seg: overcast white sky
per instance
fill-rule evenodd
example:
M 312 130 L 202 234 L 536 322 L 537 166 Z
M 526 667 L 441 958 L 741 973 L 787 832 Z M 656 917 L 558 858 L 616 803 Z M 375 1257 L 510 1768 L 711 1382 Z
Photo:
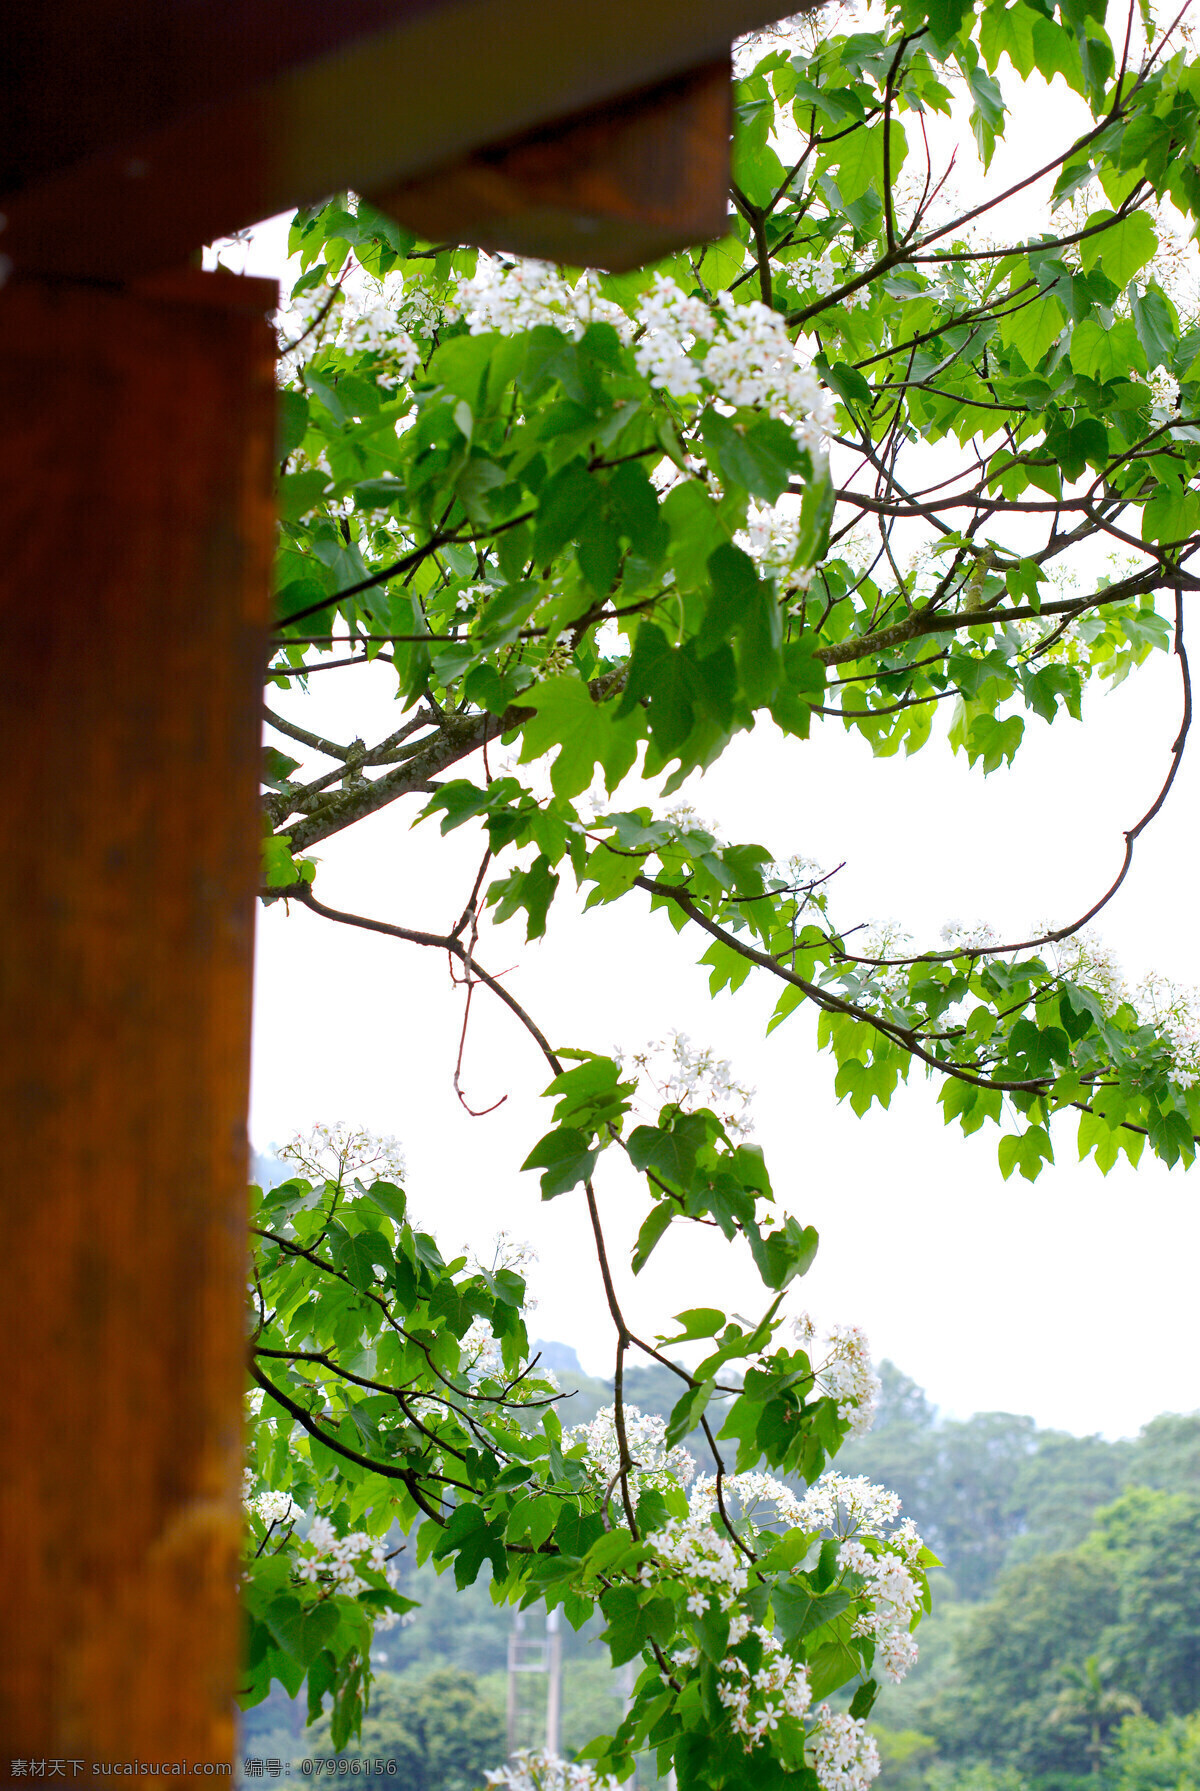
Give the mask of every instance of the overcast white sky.
M 1058 1163 L 1033 1186 L 999 1177 L 994 1127 L 967 1139 L 943 1126 L 933 1086 L 921 1079 L 862 1121 L 833 1100 L 833 1060 L 816 1052 L 813 1021 L 801 1012 L 765 1040 L 774 993 L 753 986 L 710 1002 L 699 936 L 677 935 L 637 897 L 584 917 L 572 896 L 558 899 L 547 939 L 527 948 L 516 925 L 482 937 L 479 950 L 558 1046 L 636 1047 L 674 1027 L 719 1050 L 757 1091 L 753 1117 L 783 1204 L 821 1232 L 819 1259 L 796 1295 L 818 1318 L 861 1323 L 878 1357 L 891 1356 L 949 1413 L 1006 1408 L 1079 1433 L 1129 1434 L 1157 1412 L 1200 1406 L 1196 1266 L 1200 1248 L 1200 1174 L 1076 1165 L 1072 1121 L 1057 1129 Z M 937 744 L 913 761 L 874 761 L 863 743 L 829 723 L 805 746 L 760 727 L 684 794 L 728 836 L 846 866 L 835 881 L 838 922 L 897 920 L 928 941 L 947 919 L 986 919 L 1014 938 L 1046 918 L 1060 924 L 1088 908 L 1119 867 L 1123 831 L 1141 815 L 1163 780 L 1181 709 L 1174 662 L 1158 655 L 1122 688 L 1089 698 L 1083 727 L 1029 720 L 1016 767 L 985 780 Z M 259 916 L 252 1139 L 259 1150 L 318 1119 L 347 1119 L 403 1140 L 414 1206 L 447 1246 L 485 1246 L 501 1226 L 537 1243 L 535 1331 L 574 1344 L 590 1370 L 610 1373 L 608 1325 L 578 1201 L 540 1204 L 536 1178 L 515 1168 L 549 1122 L 544 1065 L 514 1020 L 481 990 L 475 1002 L 464 1084 L 474 1106 L 509 1098 L 488 1118 L 469 1120 L 450 1089 L 462 1001 L 436 954 L 330 925 L 279 903 Z M 383 812 L 323 846 L 318 892 L 329 905 L 438 931 L 457 917 L 479 861 L 479 837 L 469 828 L 442 842 L 432 821 L 410 831 L 417 800 Z M 1200 984 L 1196 892 L 1199 771 L 1186 763 L 1164 813 L 1140 842 L 1131 878 L 1102 919 L 1102 932 L 1133 976 L 1151 968 Z M 751 1302 L 756 1282 L 737 1249 L 674 1232 L 627 1297 L 639 1323 L 659 1332 L 682 1306 Z M 359 670 L 314 678 L 311 698 L 271 696 L 271 706 L 334 738 L 378 738 L 397 725 L 393 679 Z M 628 1241 L 645 1208 L 634 1177 L 606 1159 L 599 1187 L 614 1239 Z M 247 271 L 284 273 L 286 227 L 275 220 L 258 231 Z M 1020 160 L 1037 155 L 1042 122 L 1035 104 L 1018 133 Z

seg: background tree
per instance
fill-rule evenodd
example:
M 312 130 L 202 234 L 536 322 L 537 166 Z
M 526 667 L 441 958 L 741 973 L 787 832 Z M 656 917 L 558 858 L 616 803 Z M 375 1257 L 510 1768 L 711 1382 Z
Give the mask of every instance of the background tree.
M 1140 1714 L 1140 1704 L 1136 1698 L 1107 1682 L 1107 1662 L 1103 1668 L 1097 1656 L 1091 1655 L 1085 1661 L 1082 1668 L 1071 1665 L 1063 1667 L 1062 1676 L 1066 1683 L 1050 1715 L 1050 1722 L 1065 1728 L 1082 1729 L 1087 1737 L 1086 1750 L 1091 1762 L 1092 1776 L 1100 1775 L 1105 1755 L 1107 1740 L 1112 1730 L 1128 1716 Z
M 1189 1791 L 1200 1782 L 1200 1716 L 1199 1712 L 1187 1717 L 1169 1718 L 1159 1724 L 1144 1716 L 1127 1719 L 1117 1732 L 1110 1776 L 1119 1791 Z
M 930 1727 L 946 1756 L 989 1758 L 1010 1762 L 1026 1773 L 1088 1772 L 1087 1734 L 1073 1734 L 1054 1719 L 1064 1687 L 1063 1670 L 1082 1666 L 1118 1618 L 1119 1596 L 1112 1564 L 1093 1553 L 1078 1553 L 1045 1556 L 1009 1571 L 1001 1580 L 993 1599 L 977 1608 L 957 1641 L 952 1681 L 938 1695 L 929 1713 Z
M 834 1091 L 862 1114 L 920 1064 L 965 1132 L 997 1124 L 1001 1171 L 1035 1178 L 1069 1119 L 1085 1156 L 1194 1160 L 1200 1044 L 1185 996 L 1158 977 L 1131 991 L 1081 929 L 1116 891 L 1176 775 L 1192 712 L 1184 629 L 1200 520 L 1200 344 L 1171 245 L 1200 209 L 1200 82 L 1188 53 L 1132 4 L 1113 42 L 1095 0 L 901 1 L 872 28 L 757 46 L 739 84 L 730 236 L 633 276 L 579 276 L 421 243 L 349 197 L 297 217 L 292 239 L 306 269 L 293 293 L 281 409 L 281 536 L 271 696 L 372 663 L 395 678 L 400 724 L 376 741 L 330 739 L 316 693 L 269 718 L 265 858 L 269 897 L 448 960 L 467 1030 L 476 994 L 500 1001 L 544 1058 L 553 1121 L 524 1161 L 545 1197 L 582 1204 L 613 1329 L 613 1403 L 564 1434 L 554 1384 L 531 1359 L 520 1265 L 449 1259 L 411 1217 L 400 1181 L 328 1137 L 283 1185 L 255 1195 L 251 1296 L 253 1423 L 247 1701 L 306 1681 L 314 1715 L 329 1696 L 334 1746 L 360 1719 L 373 1631 L 403 1612 L 386 1541 L 399 1532 L 466 1586 L 487 1567 L 497 1599 L 561 1604 L 572 1623 L 602 1614 L 611 1659 L 642 1663 L 630 1715 L 590 1756 L 618 1775 L 649 1750 L 689 1786 L 866 1785 L 878 1763 L 863 1724 L 880 1684 L 908 1671 L 933 1558 L 883 1491 L 819 1476 L 873 1402 L 862 1339 L 850 1329 L 822 1334 L 784 1303 L 818 1246 L 814 1229 L 780 1208 L 723 1064 L 679 1054 L 667 1073 L 551 1039 L 484 961 L 489 928 L 520 916 L 530 941 L 545 935 L 569 875 L 595 904 L 650 905 L 701 950 L 712 991 L 763 982 L 778 994 L 772 1028 L 806 1006 L 837 1063 Z M 1081 916 L 1022 941 L 956 932 L 934 951 L 837 921 L 827 874 L 755 841 L 724 840 L 668 799 L 745 729 L 773 724 L 793 753 L 822 721 L 859 730 L 882 756 L 944 740 L 989 773 L 1020 750 L 1026 714 L 1078 720 L 1087 688 L 1174 646 L 1181 720 L 1158 797 L 1129 831 L 1118 876 Z M 440 930 L 333 909 L 321 898 L 312 848 L 367 816 L 413 796 L 441 827 L 478 835 L 479 871 Z M 749 1319 L 691 1307 L 653 1339 L 636 1334 L 616 1293 L 604 1179 L 616 1154 L 641 1176 L 646 1204 L 631 1254 L 635 1274 L 681 1223 L 714 1227 L 757 1268 L 763 1304 Z M 947 184 L 952 136 L 969 128 L 986 169 L 1006 120 L 1005 88 L 1037 71 L 1079 100 L 1054 158 L 1008 191 L 956 206 Z M 1030 1637 L 1006 1667 L 1016 1695 L 1054 1603 L 1086 1627 L 1120 1606 L 1120 1561 L 1099 1548 L 1066 1556 L 1060 1583 L 1000 1593 Z M 995 1462 L 1008 1473 L 1034 1446 L 1022 1422 L 984 1417 L 945 1444 L 960 1505 L 987 1504 Z M 973 1574 L 980 1590 L 1021 1526 L 997 1503 Z M 665 1422 L 631 1405 L 633 1373 L 675 1382 Z M 995 241 L 989 214 L 1017 191 L 1029 194 L 1028 228 Z M 681 1442 L 699 1430 L 707 1471 L 690 1493 Z
M 407 1791 L 476 1791 L 488 1769 L 504 1754 L 504 1725 L 496 1710 L 480 1697 L 472 1677 L 439 1670 L 418 1683 L 405 1683 L 389 1673 L 379 1673 L 357 1745 L 337 1756 L 348 1761 L 396 1762 L 395 1784 Z M 332 1761 L 328 1718 L 315 1724 L 305 1742 L 310 1758 Z

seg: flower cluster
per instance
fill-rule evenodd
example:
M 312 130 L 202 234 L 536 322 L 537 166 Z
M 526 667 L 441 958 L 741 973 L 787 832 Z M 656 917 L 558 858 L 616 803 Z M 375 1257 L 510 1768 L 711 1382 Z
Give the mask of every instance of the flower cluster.
M 1172 1078 L 1182 1089 L 1192 1089 L 1200 1077 L 1200 1003 L 1196 991 L 1183 989 L 1158 973 L 1151 972 L 1144 977 L 1134 993 L 1134 1004 L 1140 1013 L 1148 1018 L 1168 1040 L 1172 1058 Z
M 859 1327 L 832 1325 L 815 1348 L 816 1328 L 807 1314 L 802 1314 L 794 1323 L 795 1334 L 814 1362 L 815 1383 L 819 1390 L 836 1401 L 840 1418 L 849 1423 L 851 1436 L 863 1434 L 871 1426 L 880 1384 L 872 1369 L 866 1337 Z
M 917 1646 L 910 1632 L 912 1619 L 921 1602 L 921 1590 L 901 1555 L 888 1551 L 874 1555 L 858 1539 L 844 1541 L 838 1553 L 838 1565 L 845 1572 L 854 1573 L 863 1579 L 873 1608 L 857 1616 L 854 1625 L 854 1634 L 875 1637 L 878 1658 L 887 1677 L 898 1684 L 917 1660 Z
M 699 342 L 711 343 L 717 327 L 713 312 L 703 300 L 685 294 L 674 280 L 656 274 L 653 287 L 639 304 L 638 319 L 642 334 L 635 352 L 635 362 L 640 373 L 650 378 L 651 385 L 678 398 L 701 396 L 702 365 L 689 351 Z
M 762 1470 L 752 1470 L 744 1473 L 725 1477 L 719 1490 L 727 1513 L 740 1524 L 749 1540 L 764 1530 L 774 1530 L 780 1525 L 786 1528 L 805 1528 L 802 1500 L 785 1484 Z M 689 1503 L 693 1516 L 709 1523 L 718 1508 L 718 1486 L 714 1476 L 704 1476 L 697 1480 L 691 1491 Z M 764 1504 L 773 1507 L 771 1515 L 762 1511 Z
M 380 1137 L 362 1128 L 351 1127 L 343 1122 L 316 1124 L 306 1133 L 299 1131 L 278 1152 L 279 1157 L 290 1161 L 316 1180 L 330 1180 L 342 1184 L 351 1175 L 364 1170 L 370 1171 L 372 1179 L 402 1181 L 405 1175 L 405 1161 L 401 1147 L 394 1137 Z
M 555 268 L 531 260 L 506 263 L 482 255 L 475 276 L 459 278 L 447 315 L 464 318 L 473 335 L 491 330 L 510 335 L 546 324 L 579 338 L 591 322 L 610 322 L 625 343 L 635 342 L 635 364 L 652 385 L 681 400 L 710 394 L 732 407 L 758 407 L 787 422 L 800 446 L 822 453 L 833 416 L 829 397 L 788 336 L 784 318 L 758 301 L 741 305 L 723 291 L 714 306 L 684 292 L 674 280 L 660 274 L 640 300 L 635 320 L 601 294 L 598 276 L 588 271 L 572 287 Z
M 838 266 L 828 254 L 798 256 L 789 261 L 789 271 L 793 273 L 802 287 L 810 287 L 819 297 L 828 297 L 844 282 L 848 282 L 854 275 L 853 268 Z M 869 287 L 863 286 L 839 300 L 845 309 L 852 310 L 867 302 L 869 297 Z
M 688 1515 L 645 1537 L 648 1554 L 638 1572 L 643 1585 L 654 1585 L 663 1574 L 684 1590 L 686 1613 L 700 1620 L 719 1613 L 729 1620 L 729 1642 L 718 1669 L 717 1694 L 748 1753 L 784 1723 L 804 1726 L 812 1702 L 808 1668 L 793 1659 L 774 1632 L 754 1622 L 741 1601 L 749 1583 L 749 1556 L 738 1547 L 738 1538 L 753 1543 L 764 1530 L 782 1527 L 814 1538 L 827 1529 L 842 1537 L 837 1564 L 859 1609 L 852 1634 L 874 1639 L 877 1666 L 893 1681 L 901 1680 L 917 1658 L 910 1627 L 922 1599 L 915 1572 L 924 1544 L 908 1520 L 884 1536 L 900 1512 L 898 1497 L 863 1479 L 829 1474 L 800 1497 L 770 1474 L 754 1471 L 726 1478 L 720 1487 L 712 1477 L 702 1477 L 691 1490 Z M 834 1716 L 823 1706 L 809 1743 L 823 1791 L 860 1791 L 878 1772 L 878 1758 L 861 1722 Z M 695 1670 L 700 1662 L 700 1648 L 692 1644 L 673 1649 L 669 1660 L 677 1671 Z
M 736 536 L 737 543 L 747 551 L 766 575 L 785 579 L 790 592 L 808 590 L 816 571 L 815 567 L 793 568 L 800 541 L 800 509 L 794 501 L 787 506 L 750 505 L 746 529 Z
M 875 1740 L 867 1734 L 863 1720 L 831 1712 L 828 1704 L 822 1704 L 817 1713 L 819 1724 L 809 1741 L 813 1764 L 822 1791 L 864 1791 L 880 1772 L 880 1760 Z
M 968 926 L 955 918 L 942 927 L 940 935 L 944 948 L 974 951 L 987 951 L 1001 943 L 1000 936 L 989 923 L 981 922 Z
M 266 1491 L 251 1501 L 250 1507 L 269 1530 L 276 1526 L 281 1527 L 295 1522 L 300 1515 L 300 1508 L 286 1491 Z
M 544 324 L 568 332 L 577 341 L 591 322 L 608 322 L 627 343 L 634 328 L 628 316 L 615 304 L 601 297 L 598 275 L 588 269 L 572 287 L 552 265 L 532 260 L 502 261 L 481 253 L 474 276 L 458 276 L 454 293 L 446 308 L 448 319 L 464 318 L 472 335 L 494 331 L 511 336 Z
M 814 1531 L 827 1530 L 843 1538 L 856 1535 L 883 1538 L 889 1525 L 899 1516 L 901 1502 L 896 1494 L 862 1476 L 849 1477 L 830 1470 L 813 1484 L 796 1503 L 796 1515 L 793 1521 L 803 1528 Z
M 637 317 L 642 330 L 634 356 L 640 372 L 650 375 L 651 383 L 680 399 L 699 395 L 702 379 L 716 398 L 732 407 L 759 407 L 788 424 L 799 446 L 822 454 L 833 416 L 829 397 L 808 365 L 803 362 L 780 315 L 758 301 L 740 306 L 727 291 L 720 294 L 714 309 L 684 296 L 674 281 L 656 275 L 654 288 L 642 299 Z M 694 352 L 703 343 L 708 345 L 702 358 Z
M 531 1368 L 523 1359 L 511 1375 L 504 1362 L 502 1344 L 486 1320 L 475 1318 L 460 1342 L 460 1367 L 471 1386 L 488 1380 L 504 1383 L 506 1401 L 514 1405 L 527 1400 L 543 1398 L 548 1391 L 558 1393 L 558 1382 L 553 1370 L 540 1364 Z M 431 1410 L 438 1411 L 438 1401 L 431 1403 Z
M 629 1055 L 629 1061 L 642 1074 L 660 1099 L 689 1111 L 701 1106 L 716 1112 L 732 1137 L 747 1137 L 754 1128 L 747 1109 L 755 1091 L 736 1082 L 730 1061 L 718 1058 L 710 1047 L 694 1047 L 687 1035 L 677 1030 Z
M 1147 381 L 1152 393 L 1151 421 L 1156 424 L 1164 423 L 1177 416 L 1180 410 L 1178 381 L 1168 369 L 1157 366 L 1151 373 Z
M 747 1561 L 727 1535 L 716 1529 L 708 1512 L 694 1503 L 687 1518 L 672 1518 L 664 1528 L 645 1537 L 647 1548 L 653 1551 L 653 1559 L 646 1560 L 639 1571 L 643 1584 L 653 1584 L 662 1568 L 666 1568 L 671 1578 L 692 1584 L 695 1588 L 689 1595 L 686 1606 L 693 1615 L 702 1616 L 715 1604 L 724 1614 L 733 1613 L 739 1595 L 749 1584 Z M 738 1615 L 731 1630 L 731 1644 L 741 1640 L 748 1631 L 748 1619 Z M 739 1635 L 733 1629 L 744 1624 Z
M 360 1568 L 384 1574 L 391 1584 L 396 1584 L 397 1570 L 387 1566 L 386 1541 L 357 1531 L 340 1538 L 327 1518 L 318 1515 L 314 1520 L 304 1541 L 296 1572 L 301 1581 L 316 1584 L 327 1590 L 352 1596 L 369 1589 L 369 1582 L 361 1576 Z M 400 1613 L 388 1612 L 375 1619 L 375 1631 L 387 1630 L 400 1620 Z
M 519 1749 L 512 1756 L 509 1764 L 485 1775 L 486 1786 L 501 1791 L 617 1791 L 616 1782 L 608 1777 L 599 1778 L 590 1766 L 571 1762 L 544 1750 Z
M 501 1344 L 485 1320 L 476 1317 L 460 1341 L 460 1361 L 469 1381 L 474 1382 L 491 1379 L 503 1379 L 505 1374 Z
M 629 1479 L 631 1490 L 636 1491 L 647 1486 L 689 1485 L 695 1473 L 695 1462 L 687 1450 L 679 1446 L 668 1448 L 665 1439 L 665 1422 L 655 1414 L 643 1414 L 636 1406 L 626 1405 L 623 1412 L 625 1435 L 632 1463 Z M 566 1433 L 564 1440 L 568 1447 L 583 1441 L 585 1448 L 585 1461 L 597 1480 L 607 1489 L 619 1474 L 620 1452 L 613 1406 L 600 1409 L 590 1423 L 577 1426 Z
M 784 1483 L 759 1470 L 726 1478 L 720 1492 L 727 1512 L 751 1541 L 764 1530 L 780 1527 L 812 1533 L 830 1529 L 845 1536 L 838 1557 L 839 1567 L 864 1579 L 861 1597 L 871 1602 L 855 1621 L 854 1634 L 875 1637 L 877 1659 L 885 1675 L 898 1683 L 916 1662 L 918 1648 L 910 1633 L 911 1622 L 921 1600 L 920 1588 L 910 1569 L 916 1566 L 924 1545 L 910 1519 L 884 1534 L 900 1511 L 898 1496 L 863 1479 L 828 1474 L 799 1498 Z M 689 1498 L 693 1521 L 710 1524 L 717 1505 L 717 1483 L 711 1476 L 697 1480 Z M 885 1543 L 879 1554 L 864 1547 L 861 1536 L 875 1537 Z
M 728 1654 L 721 1662 L 717 1694 L 723 1706 L 731 1713 L 731 1728 L 742 1738 L 747 1752 L 758 1746 L 785 1718 L 801 1724 L 810 1708 L 812 1692 L 807 1667 L 791 1659 L 773 1633 L 756 1624 L 750 1631 L 762 1649 L 761 1664 L 755 1672 L 738 1654 Z
M 1125 1004 L 1132 1006 L 1142 1021 L 1154 1027 L 1167 1041 L 1172 1079 L 1181 1089 L 1190 1090 L 1200 1081 L 1200 990 L 1185 988 L 1151 970 L 1136 987 L 1129 987 L 1113 950 L 1088 928 L 1060 942 L 1055 948 L 1056 969 L 1063 978 L 1081 983 L 1098 996 L 1105 1011 L 1111 1014 Z

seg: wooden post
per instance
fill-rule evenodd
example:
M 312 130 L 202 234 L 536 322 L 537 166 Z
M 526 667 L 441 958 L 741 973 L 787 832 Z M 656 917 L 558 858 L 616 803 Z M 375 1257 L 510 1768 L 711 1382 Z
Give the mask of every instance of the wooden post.
M 5 1117 L 0 1278 L 5 1354 L 0 1484 L 0 1777 L 8 1783 L 10 1759 L 67 1760 L 64 1780 L 91 1774 L 90 1762 L 227 1762 L 232 1758 L 243 1353 L 243 1228 L 261 668 L 268 598 L 274 405 L 271 283 L 194 273 L 138 294 L 62 283 L 12 283 L 0 296 L 0 700 L 6 763 L 0 874 L 0 1099 Z

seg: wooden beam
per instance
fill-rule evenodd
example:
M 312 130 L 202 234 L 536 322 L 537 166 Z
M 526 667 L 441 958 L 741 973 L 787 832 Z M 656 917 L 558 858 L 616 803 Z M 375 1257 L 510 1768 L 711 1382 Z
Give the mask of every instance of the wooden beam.
M 727 229 L 732 123 L 732 70 L 727 56 L 649 90 L 489 148 L 386 193 L 371 195 L 377 204 L 426 238 L 464 243 L 545 259 L 621 271 L 653 261 L 686 246 L 721 237 Z
M 0 248 L 18 274 L 65 273 L 112 281 L 181 262 L 196 246 L 265 217 L 347 187 L 366 193 L 384 192 L 479 149 L 636 94 L 726 55 L 734 37 L 775 17 L 778 0 L 554 0 L 260 0 L 210 0 L 204 5 L 163 7 L 161 0 L 50 0 L 20 12 L 5 54 L 0 210 L 8 217 Z
M 7 1336 L 0 1472 L 0 1760 L 164 1761 L 221 1762 L 232 1758 L 244 1335 L 244 1225 L 253 899 L 257 884 L 261 681 L 273 532 L 274 342 L 263 315 L 275 300 L 273 283 L 194 274 L 137 297 L 65 285 L 11 284 L 0 296 L 0 511 L 4 551 L 0 693 L 9 763 L 0 889 L 3 1012 L 0 1101 L 6 1120 L 0 1296 Z

